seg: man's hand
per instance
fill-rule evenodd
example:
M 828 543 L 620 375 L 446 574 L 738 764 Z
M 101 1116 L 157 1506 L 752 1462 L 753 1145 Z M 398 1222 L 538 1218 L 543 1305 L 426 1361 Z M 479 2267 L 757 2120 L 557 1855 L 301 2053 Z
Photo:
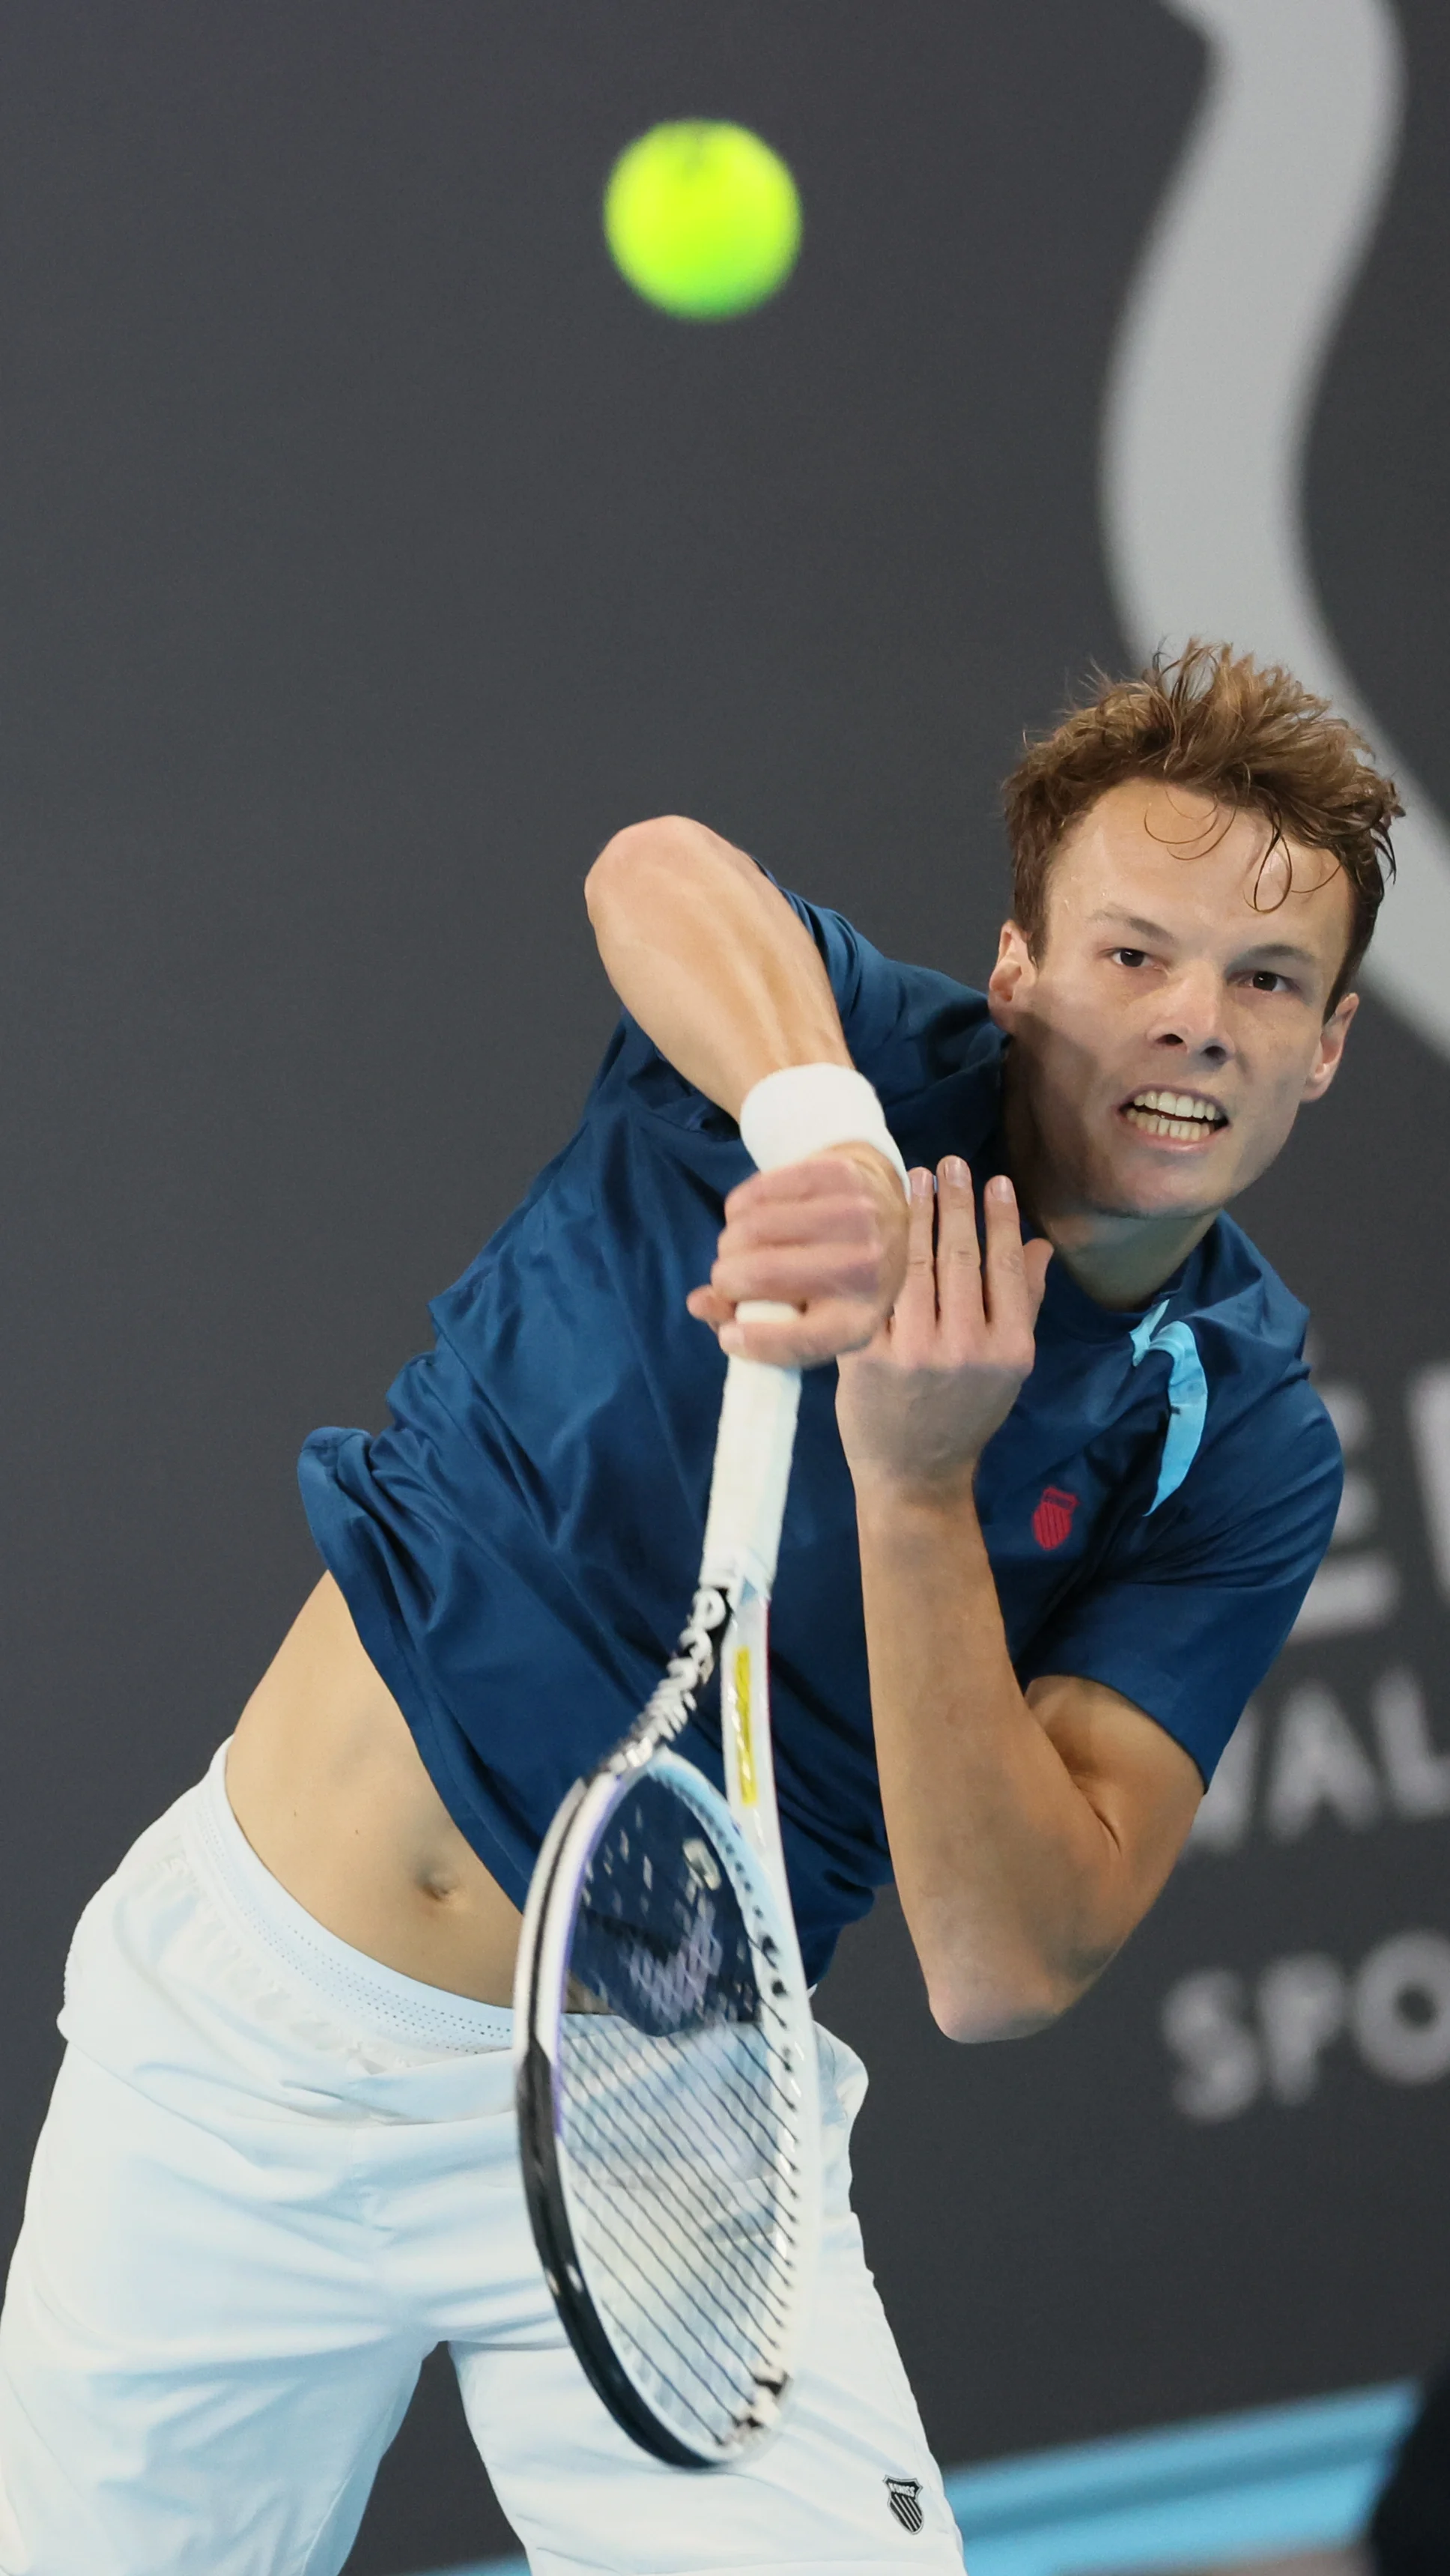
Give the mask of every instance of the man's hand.
M 867 1347 L 842 1362 L 837 1408 L 842 1439 L 859 1495 L 866 1484 L 947 1498 L 968 1489 L 983 1446 L 1006 1417 L 1034 1361 L 1034 1331 L 1051 1253 L 1046 1241 L 1023 1244 L 1014 1190 L 1005 1176 L 989 1182 L 984 1196 L 986 1263 L 979 1248 L 971 1175 L 962 1159 L 950 1156 L 939 1166 L 934 1194 L 931 1172 L 913 1170 L 906 1277 L 893 1311 Z
M 812 1366 L 872 1343 L 896 1300 L 906 1268 L 908 1224 L 899 1174 L 874 1146 L 851 1143 L 752 1177 L 730 1194 L 709 1284 L 692 1291 L 687 1303 L 692 1316 L 716 1328 L 725 1351 L 780 1365 Z M 752 1299 L 779 1300 L 800 1310 L 795 1323 L 736 1322 L 736 1306 Z

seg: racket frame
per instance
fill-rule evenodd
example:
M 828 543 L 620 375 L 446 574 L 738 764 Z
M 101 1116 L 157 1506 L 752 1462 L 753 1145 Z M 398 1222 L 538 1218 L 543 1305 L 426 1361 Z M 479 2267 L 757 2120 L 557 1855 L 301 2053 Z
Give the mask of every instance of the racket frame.
M 586 2376 L 622 2428 L 645 2450 L 673 2467 L 713 2470 L 758 2447 L 776 2431 L 808 2312 L 807 2288 L 814 2274 L 820 2223 L 820 2138 L 815 2027 L 789 1916 L 783 1918 L 775 1878 L 724 1801 L 695 1766 L 664 1748 L 631 1760 L 627 1744 L 564 1801 L 541 1853 L 530 1895 L 519 1959 L 528 1961 L 527 1991 L 516 1998 L 516 2072 L 520 2138 L 529 2211 L 549 2290 Z M 797 2229 L 792 2269 L 798 2285 L 786 2326 L 758 2378 L 755 2400 L 739 2419 L 736 2437 L 725 2449 L 707 2452 L 690 2445 L 667 2425 L 630 2373 L 593 2298 L 580 2256 L 567 2150 L 561 2152 L 559 2070 L 568 1976 L 567 1944 L 580 1888 L 596 1844 L 616 1806 L 646 1774 L 663 1779 L 695 1814 L 727 1863 L 757 1967 L 757 1982 L 777 2020 L 787 2081 L 798 2102 Z
M 540 2257 L 559 2314 L 586 2374 L 617 2422 L 642 2448 L 672 2465 L 707 2470 L 754 2451 L 776 2431 L 810 2306 L 819 2237 L 821 2142 L 815 2029 L 797 1939 L 779 1826 L 770 1731 L 768 1618 L 799 1405 L 800 1371 L 734 1357 L 726 1370 L 699 1586 L 678 1651 L 631 1733 L 562 1802 L 539 1854 L 524 1913 L 516 1971 L 514 2049 L 520 2139 L 527 2204 Z M 706 2454 L 678 2437 L 631 2378 L 590 2293 L 570 2217 L 567 2154 L 560 2151 L 559 2056 L 575 1905 L 591 1851 L 618 1799 L 652 1765 L 692 1807 L 729 1857 L 755 1955 L 770 1962 L 772 2000 L 790 2032 L 791 2079 L 800 2097 L 799 2231 L 790 2314 L 777 2353 L 727 2447 Z M 698 1770 L 666 1749 L 688 1721 L 719 1660 L 722 1738 L 728 1806 Z M 792 1308 L 757 1301 L 738 1310 L 745 1321 L 792 1319 Z

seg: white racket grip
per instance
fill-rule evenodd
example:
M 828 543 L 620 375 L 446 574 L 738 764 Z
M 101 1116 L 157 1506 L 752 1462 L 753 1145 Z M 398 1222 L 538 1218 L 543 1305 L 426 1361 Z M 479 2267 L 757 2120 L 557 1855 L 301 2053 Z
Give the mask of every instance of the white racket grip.
M 718 1428 L 700 1582 L 721 1592 L 733 1603 L 747 1580 L 768 1597 L 773 1585 L 791 1466 L 800 1394 L 800 1371 L 738 1357 L 729 1361 Z M 749 1301 L 737 1309 L 742 1322 L 795 1319 L 797 1309 L 772 1301 Z

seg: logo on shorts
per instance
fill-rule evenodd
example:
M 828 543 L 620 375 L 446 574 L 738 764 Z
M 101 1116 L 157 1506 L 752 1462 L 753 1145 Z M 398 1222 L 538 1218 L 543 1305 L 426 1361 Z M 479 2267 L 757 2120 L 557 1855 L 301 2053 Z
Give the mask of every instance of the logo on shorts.
M 1050 1485 L 1045 1488 L 1033 1514 L 1031 1526 L 1038 1545 L 1045 1551 L 1052 1551 L 1061 1546 L 1068 1537 L 1079 1498 L 1069 1491 Z
M 886 2475 L 884 2482 L 887 2487 L 891 2511 L 900 2524 L 910 2533 L 918 2533 L 924 2526 L 924 2511 L 920 2500 L 921 2482 Z

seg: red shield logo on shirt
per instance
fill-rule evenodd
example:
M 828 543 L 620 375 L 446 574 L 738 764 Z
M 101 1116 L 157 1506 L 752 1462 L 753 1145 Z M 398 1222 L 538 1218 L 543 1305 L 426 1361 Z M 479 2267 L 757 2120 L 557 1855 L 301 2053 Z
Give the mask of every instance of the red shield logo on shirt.
M 1061 1546 L 1068 1537 L 1079 1498 L 1071 1492 L 1049 1485 L 1045 1489 L 1032 1517 L 1032 1530 L 1038 1545 L 1045 1551 L 1052 1551 Z

